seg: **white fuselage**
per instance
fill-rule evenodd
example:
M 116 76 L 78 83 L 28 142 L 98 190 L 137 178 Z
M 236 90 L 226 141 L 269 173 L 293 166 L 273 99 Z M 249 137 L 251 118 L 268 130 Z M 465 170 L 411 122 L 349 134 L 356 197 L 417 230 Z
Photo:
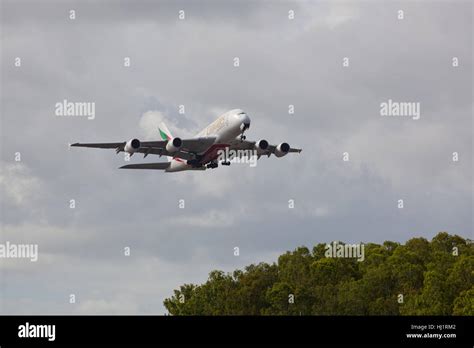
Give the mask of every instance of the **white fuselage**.
M 250 118 L 242 109 L 234 109 L 225 113 L 219 117 L 195 136 L 195 138 L 204 137 L 215 137 L 214 143 L 205 151 L 198 155 L 210 156 L 211 160 L 215 160 L 214 152 L 218 149 L 223 149 L 228 146 L 237 141 L 240 141 L 240 136 L 250 125 Z M 190 165 L 188 165 L 186 160 L 175 157 L 171 159 L 170 166 L 165 170 L 168 172 L 172 172 L 188 170 L 204 170 L 205 166 L 196 168 Z

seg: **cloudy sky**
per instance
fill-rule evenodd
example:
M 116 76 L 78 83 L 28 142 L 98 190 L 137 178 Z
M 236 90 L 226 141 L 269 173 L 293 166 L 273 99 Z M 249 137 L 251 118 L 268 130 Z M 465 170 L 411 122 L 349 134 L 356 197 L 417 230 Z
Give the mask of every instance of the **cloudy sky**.
M 472 5 L 467 2 L 369 2 L 195 1 L 33 2 L 1 0 L 1 163 L 0 168 L 1 242 L 39 244 L 39 260 L 2 259 L 0 265 L 0 313 L 69 314 L 166 313 L 162 303 L 181 283 L 204 282 L 212 269 L 233 270 L 255 262 L 272 262 L 285 250 L 338 240 L 353 242 L 405 241 L 416 236 L 431 238 L 441 230 L 473 239 L 472 170 Z M 290 143 L 304 152 L 282 158 L 262 158 L 254 168 L 241 164 L 201 172 L 121 171 L 125 156 L 110 150 L 69 148 L 67 143 L 158 139 L 157 124 L 163 120 L 177 136 L 191 136 L 225 111 L 235 108 L 245 109 L 253 120 L 247 138 Z M 95 102 L 96 118 L 55 116 L 55 104 L 66 99 L 73 102 Z M 380 116 L 380 104 L 389 100 L 420 103 L 421 118 Z M 160 161 L 156 157 L 135 155 L 131 163 Z M 76 304 L 69 304 L 69 294 L 76 294 Z M 124 67 L 124 58 L 130 57 L 131 67 Z M 288 114 L 288 105 L 294 105 L 295 114 Z M 397 208 L 399 198 L 404 200 L 404 209 Z M 178 112 L 179 104 L 185 106 L 185 115 Z M 126 246 L 131 248 L 131 256 L 124 256 Z M 234 256 L 234 247 L 240 247 L 240 256 Z M 343 161 L 343 152 L 349 153 L 349 161 Z M 77 207 L 70 209 L 70 199 L 74 199 Z M 459 161 L 453 161 L 453 152 L 458 152 Z M 294 200 L 294 209 L 289 209 L 288 200 Z M 237 56 L 241 66 L 233 67 Z M 177 17 L 182 9 L 186 19 Z M 186 208 L 177 206 L 182 198 Z M 346 56 L 350 66 L 342 66 Z

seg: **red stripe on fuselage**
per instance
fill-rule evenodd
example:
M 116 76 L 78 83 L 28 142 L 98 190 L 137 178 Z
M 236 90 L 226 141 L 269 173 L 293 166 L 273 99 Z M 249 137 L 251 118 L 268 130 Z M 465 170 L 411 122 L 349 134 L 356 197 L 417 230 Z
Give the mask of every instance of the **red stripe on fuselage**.
M 216 159 L 218 156 L 218 152 L 219 150 L 223 150 L 228 147 L 229 147 L 229 144 L 213 144 L 204 154 L 201 160 L 200 161 L 201 164 L 205 164 L 211 161 Z M 178 157 L 173 157 L 173 160 L 184 163 L 186 161 Z
M 205 164 L 211 161 L 216 159 L 218 156 L 218 152 L 219 150 L 223 150 L 228 147 L 229 147 L 229 144 L 213 144 L 204 154 L 200 162 L 200 163 Z

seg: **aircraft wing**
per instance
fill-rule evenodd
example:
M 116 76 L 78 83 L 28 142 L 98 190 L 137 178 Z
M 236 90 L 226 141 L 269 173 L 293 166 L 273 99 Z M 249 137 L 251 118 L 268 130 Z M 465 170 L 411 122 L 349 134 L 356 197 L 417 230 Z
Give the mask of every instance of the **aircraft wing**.
M 253 150 L 257 149 L 255 147 L 256 141 L 249 141 L 245 140 L 241 141 L 239 140 L 230 145 L 229 150 Z M 264 151 L 259 150 L 259 154 L 258 157 L 265 155 L 269 156 L 272 154 L 274 154 L 276 149 L 278 145 L 273 145 L 269 144 L 266 150 Z M 288 152 L 291 153 L 300 153 L 303 149 L 291 148 L 291 146 Z
M 269 145 L 268 150 L 270 153 L 274 153 L 276 148 L 279 145 Z M 288 152 L 291 153 L 300 153 L 302 150 L 303 149 L 291 148 L 291 146 Z
M 153 141 L 146 141 L 140 142 L 140 147 L 134 152 L 142 153 L 146 156 L 149 154 L 177 157 L 185 159 L 190 159 L 194 158 L 193 154 L 198 154 L 206 151 L 215 141 L 215 137 L 202 137 L 198 138 L 182 139 L 182 145 L 179 151 L 175 152 L 170 152 L 166 150 L 167 140 Z M 83 147 L 107 149 L 115 149 L 117 153 L 124 151 L 124 149 L 126 142 L 116 142 L 112 143 L 77 143 L 71 144 L 71 146 L 78 147 Z

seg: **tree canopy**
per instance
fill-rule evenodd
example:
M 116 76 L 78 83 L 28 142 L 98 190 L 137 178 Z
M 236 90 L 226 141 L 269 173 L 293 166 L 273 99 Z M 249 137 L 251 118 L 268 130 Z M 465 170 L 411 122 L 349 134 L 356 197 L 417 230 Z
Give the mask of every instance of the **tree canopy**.
M 279 257 L 277 262 L 272 264 L 262 263 L 229 273 L 216 270 L 211 272 L 207 281 L 202 285 L 186 284 L 174 291 L 174 295 L 163 302 L 170 315 L 474 315 L 474 247 L 471 241 L 442 231 L 430 241 L 423 238 L 412 238 L 404 244 L 387 241 L 381 245 L 373 243 L 364 244 L 365 258 L 360 262 L 355 258 L 325 257 L 326 244 L 317 244 L 311 251 L 306 247 L 300 247 Z

